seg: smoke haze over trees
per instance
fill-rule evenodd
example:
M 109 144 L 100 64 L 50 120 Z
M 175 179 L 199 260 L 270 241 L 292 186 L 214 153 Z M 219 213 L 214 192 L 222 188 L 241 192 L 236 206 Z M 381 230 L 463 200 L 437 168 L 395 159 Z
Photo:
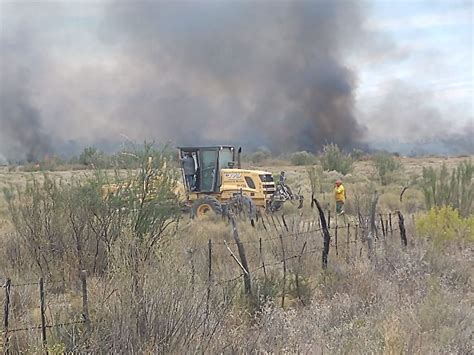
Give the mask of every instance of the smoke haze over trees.
M 367 3 L 347 1 L 253 2 L 249 1 L 113 2 L 83 4 L 1 3 L 0 124 L 0 154 L 8 158 L 33 159 L 49 154 L 92 144 L 113 144 L 127 137 L 138 142 L 145 139 L 182 144 L 236 143 L 249 148 L 266 147 L 275 152 L 305 150 L 314 152 L 330 141 L 348 149 L 367 144 L 373 132 L 390 130 L 397 115 L 396 110 L 382 118 L 374 108 L 367 119 L 362 119 L 356 107 L 356 92 L 358 85 L 358 70 L 349 60 L 355 55 L 390 56 L 395 49 L 390 40 L 365 26 L 371 13 Z M 442 132 L 447 120 L 439 119 L 438 131 Z M 385 109 L 392 101 L 388 98 L 379 107 Z M 402 107 L 411 123 L 408 104 Z M 426 110 L 420 110 L 422 126 Z

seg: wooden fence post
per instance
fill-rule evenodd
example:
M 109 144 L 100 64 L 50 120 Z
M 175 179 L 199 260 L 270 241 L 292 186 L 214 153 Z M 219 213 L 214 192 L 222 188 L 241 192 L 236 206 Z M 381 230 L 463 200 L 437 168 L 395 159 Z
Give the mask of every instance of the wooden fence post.
M 328 261 L 328 257 L 330 245 L 330 235 L 328 230 L 324 213 L 322 208 L 317 199 L 314 200 L 318 209 L 323 236 L 324 240 L 322 256 L 322 266 L 325 270 L 327 267 Z
M 389 213 L 389 225 L 391 236 L 393 232 L 392 223 L 392 215 L 393 214 Z
M 382 232 L 383 237 L 386 237 L 386 230 L 385 228 L 382 214 L 381 213 L 379 214 L 381 226 Z
M 406 247 L 407 245 L 407 241 L 406 232 L 404 224 L 404 218 L 401 212 L 399 211 L 397 211 L 398 216 L 398 220 L 400 232 L 401 241 L 402 245 Z
M 3 339 L 4 354 L 9 354 L 9 340 L 8 336 L 9 326 L 9 311 L 10 301 L 11 283 L 11 279 L 9 278 L 8 277 L 4 285 L 5 289 L 4 314 L 3 321 L 3 326 L 4 330 Z
M 88 302 L 87 281 L 87 275 L 86 270 L 81 270 L 80 275 L 82 291 L 82 302 L 83 300 L 82 309 L 82 314 L 87 330 L 90 330 L 90 322 L 88 306 Z
M 237 245 L 237 247 L 241 263 L 244 269 L 244 276 L 243 274 L 244 281 L 244 285 L 245 293 L 247 294 L 251 294 L 251 278 L 247 261 L 244 247 L 240 240 L 235 220 L 233 216 L 232 215 L 231 220 L 233 232 L 233 237 Z
M 350 223 L 348 223 L 347 226 L 346 243 L 346 261 L 349 262 L 350 252 Z
M 289 231 L 288 224 L 287 226 L 286 220 L 284 215 L 281 216 L 283 224 L 287 232 Z
M 44 283 L 44 279 L 41 277 L 39 280 L 40 303 L 41 323 L 41 327 L 42 343 L 44 350 L 47 346 L 46 329 L 45 306 L 45 300 Z
M 263 251 L 262 240 L 260 236 L 259 241 L 259 249 L 260 257 L 264 274 L 265 281 L 267 280 L 267 276 L 265 264 L 263 255 Z
M 335 244 L 336 256 L 338 256 L 338 226 L 336 222 L 335 231 Z

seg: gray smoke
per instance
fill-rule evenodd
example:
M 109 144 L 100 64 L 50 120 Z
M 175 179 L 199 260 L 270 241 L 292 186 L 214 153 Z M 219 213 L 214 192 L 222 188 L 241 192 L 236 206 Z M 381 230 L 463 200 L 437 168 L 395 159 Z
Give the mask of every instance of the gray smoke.
M 397 151 L 401 153 L 420 154 L 474 154 L 474 120 L 466 118 L 466 123 L 455 123 L 462 120 L 452 120 L 461 113 L 452 111 L 444 115 L 435 104 L 436 100 L 432 92 L 428 92 L 417 89 L 405 82 L 398 80 L 389 83 L 388 87 L 383 90 L 387 93 L 376 105 L 366 112 L 365 122 L 371 127 L 370 131 L 373 141 L 373 146 Z
M 356 120 L 354 95 L 357 87 L 356 61 L 365 56 L 367 67 L 388 60 L 399 60 L 400 50 L 381 33 L 368 32 L 369 9 L 363 1 L 232 1 L 194 0 L 190 1 L 36 2 L 0 2 L 0 155 L 8 159 L 36 159 L 50 153 L 76 153 L 89 144 L 112 151 L 127 137 L 136 142 L 147 140 L 185 145 L 237 143 L 248 149 L 265 146 L 275 153 L 300 150 L 317 151 L 324 143 L 333 142 L 347 149 L 368 142 L 367 128 L 359 122 L 367 123 L 370 134 L 387 136 L 387 132 L 417 139 L 445 133 L 446 122 L 445 115 L 433 111 L 429 97 L 420 93 L 418 101 L 404 89 L 395 92 L 400 101 L 394 99 L 393 90 L 367 115 L 361 115 L 359 100 Z M 413 121 L 414 111 L 420 121 Z M 406 121 L 405 130 L 400 124 Z
M 0 37 L 1 46 L 0 79 L 0 152 L 8 158 L 19 159 L 25 159 L 29 161 L 35 161 L 52 152 L 50 136 L 44 131 L 41 113 L 33 102 L 30 85 L 31 77 L 35 75 L 32 71 L 42 70 L 42 60 L 34 60 L 39 57 L 30 33 L 19 32 L 10 37 Z M 22 56 L 16 56 L 19 52 Z
M 345 147 L 353 146 L 361 139 L 363 131 L 353 114 L 355 77 L 340 59 L 359 37 L 364 10 L 350 1 L 249 2 L 218 2 L 174 2 L 114 3 L 109 6 L 102 34 L 105 42 L 121 48 L 123 54 L 134 68 L 128 80 L 141 83 L 131 89 L 119 110 L 123 117 L 133 117 L 137 124 L 163 139 L 169 139 L 182 144 L 191 144 L 234 141 L 250 146 L 266 146 L 274 151 L 291 150 L 316 150 L 329 140 Z

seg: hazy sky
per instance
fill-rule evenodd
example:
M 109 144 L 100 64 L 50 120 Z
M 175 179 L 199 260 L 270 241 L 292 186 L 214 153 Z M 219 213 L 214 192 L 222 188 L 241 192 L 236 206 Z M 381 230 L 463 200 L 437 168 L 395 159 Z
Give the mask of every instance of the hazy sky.
M 242 12 L 228 10 L 240 1 L 191 1 L 191 8 L 180 14 L 180 2 L 148 2 L 142 8 L 171 7 L 169 18 L 157 19 L 163 23 L 156 26 L 151 15 L 142 21 L 144 12 L 135 11 L 133 1 L 10 1 L 0 0 L 0 95 L 0 155 L 9 156 L 22 149 L 16 142 L 22 140 L 43 146 L 40 151 L 48 150 L 49 137 L 59 136 L 63 142 L 74 141 L 83 144 L 122 140 L 122 134 L 139 141 L 143 139 L 174 140 L 173 129 L 184 140 L 189 140 L 180 121 L 167 130 L 148 129 L 154 124 L 144 106 L 150 106 L 165 117 L 171 107 L 180 106 L 179 114 L 190 118 L 196 113 L 196 125 L 203 123 L 207 114 L 227 118 L 203 135 L 203 141 L 218 135 L 224 140 L 232 140 L 234 131 L 246 138 L 251 134 L 235 122 L 235 128 L 227 117 L 258 113 L 253 97 L 269 101 L 268 106 L 276 106 L 274 111 L 265 110 L 266 115 L 277 115 L 280 109 L 296 115 L 298 111 L 287 109 L 299 101 L 283 105 L 280 101 L 293 100 L 290 94 L 277 97 L 277 90 L 271 87 L 266 95 L 252 88 L 253 80 L 271 85 L 282 83 L 267 78 L 276 72 L 268 69 L 258 61 L 248 63 L 254 78 L 239 77 L 239 71 L 246 71 L 247 67 L 238 68 L 240 53 L 234 48 L 237 43 L 245 51 L 252 51 L 251 31 L 275 44 L 269 48 L 270 57 L 266 58 L 260 45 L 255 50 L 270 64 L 279 60 L 273 54 L 291 50 L 292 33 L 287 30 L 272 32 L 271 27 L 288 19 L 279 8 L 259 26 L 259 15 L 286 2 L 273 1 L 245 2 Z M 450 133 L 473 132 L 474 110 L 474 51 L 473 34 L 474 14 L 473 1 L 459 1 L 375 0 L 363 2 L 341 0 L 331 2 L 327 26 L 314 23 L 314 33 L 311 34 L 311 20 L 318 20 L 317 16 L 305 18 L 305 30 L 315 37 L 322 36 L 332 41 L 330 28 L 334 26 L 336 45 L 329 45 L 327 58 L 315 55 L 321 62 L 337 56 L 337 71 L 351 87 L 348 92 L 337 91 L 351 110 L 360 127 L 352 125 L 346 129 L 364 132 L 363 140 L 384 139 L 416 140 L 427 139 Z M 209 67 L 186 70 L 193 62 L 179 57 L 196 54 L 180 50 L 178 45 L 193 46 L 192 38 L 205 43 L 206 37 L 199 33 L 203 29 L 209 31 L 205 16 L 213 16 L 215 31 L 228 31 L 233 28 L 245 33 L 245 40 L 232 34 L 231 45 L 227 46 L 225 32 L 218 38 L 214 33 L 209 41 L 222 41 L 222 49 L 234 61 L 223 96 L 218 70 L 230 69 L 218 65 L 212 75 L 203 76 L 202 71 L 209 71 Z M 244 23 L 237 16 L 248 16 L 253 27 L 242 29 Z M 166 44 L 176 38 L 173 50 L 166 55 Z M 203 78 L 207 81 L 201 92 L 196 89 Z M 180 94 L 187 98 L 187 105 L 176 99 Z M 271 130 L 268 123 L 259 125 L 258 129 Z M 158 51 L 160 60 L 148 60 Z M 24 124 L 34 128 L 31 132 L 24 132 Z M 138 57 L 134 51 L 142 51 L 145 45 L 148 49 Z M 208 98 L 205 104 L 197 99 L 201 95 Z M 325 40 L 317 50 L 326 51 Z M 287 145 L 293 150 L 306 145 Z M 133 45 L 144 37 L 148 39 L 139 45 Z M 324 1 L 312 1 L 324 8 Z M 276 118 L 276 122 L 286 122 L 287 118 Z M 280 61 L 285 62 L 289 53 L 285 53 Z M 268 9 L 252 11 L 253 6 Z M 289 36 L 280 42 L 277 36 Z M 185 24 L 197 21 L 194 27 Z M 291 68 L 296 76 L 301 73 Z M 23 121 L 25 115 L 32 119 Z

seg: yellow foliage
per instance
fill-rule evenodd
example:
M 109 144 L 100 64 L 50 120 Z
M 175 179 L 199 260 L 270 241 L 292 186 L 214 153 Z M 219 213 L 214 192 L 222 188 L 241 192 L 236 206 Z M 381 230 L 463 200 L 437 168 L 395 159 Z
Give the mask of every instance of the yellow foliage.
M 437 208 L 433 208 L 425 214 L 420 217 L 416 220 L 416 228 L 418 235 L 419 235 L 432 241 L 435 247 L 442 247 L 448 243 L 461 241 L 474 242 L 474 216 L 472 215 L 466 218 L 460 217 L 459 212 L 451 207 L 447 206 Z

